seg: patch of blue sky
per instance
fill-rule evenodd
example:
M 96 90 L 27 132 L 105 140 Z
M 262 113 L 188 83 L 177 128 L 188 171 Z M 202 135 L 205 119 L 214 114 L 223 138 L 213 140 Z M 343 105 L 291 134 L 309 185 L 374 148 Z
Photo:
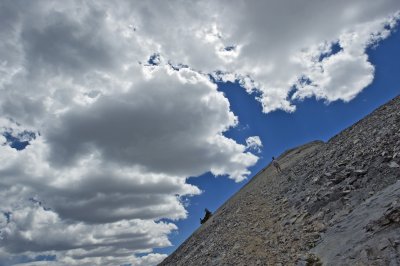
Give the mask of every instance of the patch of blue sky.
M 339 42 L 335 42 L 331 44 L 330 51 L 326 53 L 322 53 L 319 58 L 318 61 L 320 62 L 324 59 L 328 57 L 336 54 L 343 50 L 343 48 L 341 47 Z
M 161 58 L 159 53 L 155 53 L 153 54 L 149 57 L 149 58 L 147 62 L 148 65 L 152 65 L 155 66 L 160 64 L 160 62 Z
M 26 146 L 28 146 L 31 140 L 36 138 L 36 136 L 34 132 L 27 131 L 23 131 L 23 132 L 16 135 L 13 135 L 12 132 L 9 132 L 7 131 L 2 134 L 6 139 L 9 146 L 17 150 L 22 150 L 26 148 Z

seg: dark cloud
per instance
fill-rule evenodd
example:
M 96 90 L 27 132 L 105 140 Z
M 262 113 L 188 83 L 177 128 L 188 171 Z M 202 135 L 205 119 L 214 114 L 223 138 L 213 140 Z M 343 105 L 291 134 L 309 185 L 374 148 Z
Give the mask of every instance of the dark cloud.
M 68 13 L 54 12 L 50 13 L 44 20 L 41 25 L 36 25 L 24 24 L 22 27 L 21 38 L 29 71 L 34 73 L 43 71 L 43 68 L 50 72 L 54 71 L 58 74 L 64 75 L 71 72 L 75 75 L 81 75 L 90 70 L 106 70 L 115 66 L 115 62 L 118 58 L 118 54 L 114 54 L 113 44 L 108 39 L 103 25 L 106 15 L 104 11 L 90 10 L 91 11 L 78 21 Z

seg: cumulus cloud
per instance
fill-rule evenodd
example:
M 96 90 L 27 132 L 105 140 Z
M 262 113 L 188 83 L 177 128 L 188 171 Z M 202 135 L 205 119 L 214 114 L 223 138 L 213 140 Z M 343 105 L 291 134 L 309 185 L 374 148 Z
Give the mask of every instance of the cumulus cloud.
M 3 248 L 11 253 L 46 254 L 50 249 L 54 255 L 60 258 L 55 265 L 94 265 L 92 264 L 105 265 L 119 263 L 125 263 L 130 258 L 135 265 L 143 265 L 143 262 L 163 258 L 161 254 L 151 253 L 144 257 L 136 258 L 130 254 L 137 252 L 151 252 L 152 248 L 165 246 L 169 244 L 166 235 L 177 228 L 173 223 L 156 222 L 148 220 L 121 220 L 117 222 L 92 225 L 81 223 L 70 223 L 60 218 L 57 213 L 44 207 L 33 199 L 30 206 L 26 204 L 13 209 L 11 216 L 2 229 L 1 239 L 5 240 Z
M 293 94 L 292 98 L 305 99 L 303 98 L 314 96 L 318 99 L 324 99 L 329 102 L 338 100 L 342 100 L 346 102 L 351 100 L 372 82 L 374 75 L 374 66 L 368 61 L 368 57 L 365 52 L 366 48 L 376 43 L 390 35 L 391 29 L 395 27 L 399 16 L 399 12 L 394 15 L 386 18 L 364 23 L 342 33 L 338 38 L 337 42 L 325 43 L 315 46 L 303 51 L 295 60 L 301 64 L 307 69 L 304 73 L 303 79 L 296 83 L 297 91 Z M 332 49 L 335 45 L 341 47 L 337 53 L 332 53 Z M 321 59 L 322 54 L 326 56 Z
M 198 188 L 185 182 L 187 178 L 209 172 L 215 175 L 225 175 L 237 182 L 244 180 L 251 172 L 247 169 L 256 163 L 262 143 L 258 136 L 247 137 L 246 146 L 224 136 L 224 132 L 239 124 L 239 120 L 231 110 L 228 99 L 219 91 L 214 81 L 237 81 L 250 93 L 255 92 L 265 112 L 281 109 L 290 112 L 296 110 L 291 100 L 314 97 L 328 101 L 349 101 L 373 81 L 374 69 L 365 52 L 366 48 L 389 36 L 398 21 L 400 4 L 396 1 L 387 0 L 376 3 L 362 1 L 308 2 L 279 1 L 251 2 L 237 0 L 234 5 L 229 1 L 197 1 L 191 4 L 180 1 L 121 1 L 117 4 L 106 1 L 28 1 L 3 1 L 0 5 L 0 142 L 0 196 L 2 200 L 0 219 L 0 264 L 41 265 L 116 265 L 128 263 L 135 265 L 155 265 L 166 256 L 152 250 L 171 245 L 167 236 L 177 228 L 173 221 L 187 217 L 184 199 L 201 193 Z M 54 258 L 53 262 L 32 262 L 40 256 Z M 21 148 L 16 142 L 26 143 Z
M 109 163 L 114 162 L 120 165 L 139 165 L 145 169 L 167 174 L 185 176 L 192 175 L 196 176 L 221 165 L 230 165 L 225 171 L 216 174 L 227 174 L 236 179 L 242 179 L 248 172 L 244 170 L 247 165 L 255 163 L 256 157 L 246 152 L 243 157 L 243 162 L 231 162 L 233 154 L 242 154 L 246 148 L 224 137 L 220 134 L 236 124 L 238 120 L 229 109 L 229 102 L 210 80 L 206 77 L 188 69 L 182 69 L 176 72 L 169 66 L 155 68 L 148 79 L 124 92 L 101 96 L 92 104 L 77 107 L 53 120 L 44 132 L 51 147 L 50 162 L 56 165 L 65 167 L 96 151 L 101 159 Z M 138 92 L 137 87 L 146 93 Z
M 329 101 L 341 100 L 349 101 L 370 84 L 373 77 L 373 67 L 369 61 L 366 52 L 367 47 L 387 37 L 396 25 L 400 15 L 400 3 L 394 0 L 366 4 L 365 1 L 336 1 L 332 3 L 317 1 L 300 2 L 284 1 L 235 1 L 234 5 L 230 1 L 206 2 L 198 2 L 184 9 L 185 15 L 180 13 L 171 20 L 169 14 L 162 9 L 145 8 L 153 16 L 147 16 L 141 19 L 141 24 L 146 25 L 144 30 L 152 33 L 151 38 L 161 43 L 159 53 L 173 62 L 185 64 L 195 69 L 209 73 L 213 71 L 220 80 L 238 80 L 248 92 L 257 92 L 257 98 L 262 104 L 264 113 L 279 109 L 291 112 L 295 110 L 292 100 L 296 98 L 315 97 Z M 338 41 L 343 50 L 340 54 L 327 54 L 327 50 Z M 354 77 L 348 77 L 344 71 L 357 69 Z M 299 82 L 305 78 L 309 80 L 306 84 Z M 288 97 L 292 92 L 296 93 L 293 99 Z M 151 19 L 158 18 L 150 23 L 147 18 Z M 165 9 L 174 9 L 172 5 Z M 324 61 L 318 60 L 324 55 Z M 335 68 L 336 63 L 341 66 Z
M 250 150 L 252 150 L 258 153 L 260 153 L 263 146 L 261 140 L 259 136 L 251 136 L 246 139 L 246 148 Z
M 154 265 L 164 258 L 164 254 L 153 253 L 153 249 L 171 245 L 167 236 L 178 228 L 171 222 L 162 222 L 166 218 L 171 220 L 184 219 L 187 215 L 182 198 L 199 194 L 200 189 L 185 182 L 187 177 L 200 175 L 209 171 L 216 175 L 226 175 L 236 181 L 242 181 L 250 172 L 246 169 L 257 161 L 257 157 L 247 151 L 245 146 L 223 136 L 224 132 L 238 124 L 237 118 L 230 110 L 229 102 L 207 75 L 187 68 L 176 69 L 166 62 L 149 65 L 141 63 L 157 50 L 143 44 L 144 37 L 134 35 L 127 21 L 117 21 L 117 13 L 108 13 L 106 6 L 89 3 L 78 8 L 75 4 L 38 3 L 23 9 L 20 2 L 4 2 L 2 7 L 14 16 L 1 16 L 9 26 L 1 32 L 9 38 L 1 43 L 2 53 L 9 47 L 13 49 L 2 63 L 5 74 L 0 82 L 3 95 L 0 104 L 2 115 L 0 122 L 1 136 L 0 155 L 3 161 L 0 168 L 2 205 L 1 212 L 1 261 L 7 264 L 16 263 L 19 259 L 34 260 L 40 255 L 56 256 L 55 265 L 110 265 L 130 263 L 134 265 Z M 30 143 L 20 152 L 10 143 L 10 139 Z M 149 255 L 137 257 L 137 252 Z M 27 262 L 27 266 L 41 262 Z
M 186 183 L 186 178 L 210 171 L 216 175 L 227 175 L 237 181 L 244 179 L 250 172 L 246 169 L 257 161 L 257 157 L 246 151 L 246 147 L 221 134 L 237 123 L 237 119 L 229 109 L 229 102 L 210 80 L 205 76 L 187 69 L 177 71 L 168 66 L 152 69 L 151 77 L 143 78 L 142 83 L 123 91 L 99 95 L 93 102 L 73 101 L 63 110 L 47 116 L 43 120 L 40 134 L 22 151 L 18 151 L 7 145 L 1 146 L 0 152 L 4 159 L 0 168 L 2 190 L 0 194 L 4 200 L 3 213 L 10 213 L 9 221 L 2 225 L 3 249 L 11 254 L 24 254 L 45 252 L 51 250 L 63 261 L 69 258 L 67 265 L 109 265 L 114 265 L 116 261 L 104 259 L 108 257 L 125 256 L 122 260 L 143 265 L 164 257 L 155 255 L 146 258 L 136 258 L 128 255 L 134 253 L 151 252 L 152 248 L 168 246 L 172 243 L 165 237 L 177 228 L 172 223 L 154 222 L 164 218 L 175 220 L 185 218 L 187 214 L 180 197 L 200 194 L 200 189 Z M 3 131 L 11 129 L 14 134 L 22 130 L 20 125 L 3 118 Z M 23 206 L 24 199 L 33 201 L 41 206 Z

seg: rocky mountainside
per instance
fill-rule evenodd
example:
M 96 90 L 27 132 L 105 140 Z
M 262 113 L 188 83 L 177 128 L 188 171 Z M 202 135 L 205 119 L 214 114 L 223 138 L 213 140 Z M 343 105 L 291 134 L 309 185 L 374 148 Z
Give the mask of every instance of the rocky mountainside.
M 237 193 L 216 211 L 214 215 L 185 241 L 177 250 L 163 261 L 160 265 L 326 265 L 400 265 L 400 95 L 363 119 L 335 136 L 326 143 L 317 141 L 287 151 L 278 158 L 283 170 L 279 175 L 271 164 L 257 174 Z

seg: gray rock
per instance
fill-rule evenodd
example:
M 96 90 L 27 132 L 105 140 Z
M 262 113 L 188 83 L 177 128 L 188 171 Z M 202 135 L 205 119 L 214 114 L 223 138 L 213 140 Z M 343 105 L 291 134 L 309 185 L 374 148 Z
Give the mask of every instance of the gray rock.
M 362 176 L 366 174 L 367 172 L 368 171 L 361 169 L 357 169 L 359 170 L 355 170 L 354 173 L 355 173 L 359 176 Z

